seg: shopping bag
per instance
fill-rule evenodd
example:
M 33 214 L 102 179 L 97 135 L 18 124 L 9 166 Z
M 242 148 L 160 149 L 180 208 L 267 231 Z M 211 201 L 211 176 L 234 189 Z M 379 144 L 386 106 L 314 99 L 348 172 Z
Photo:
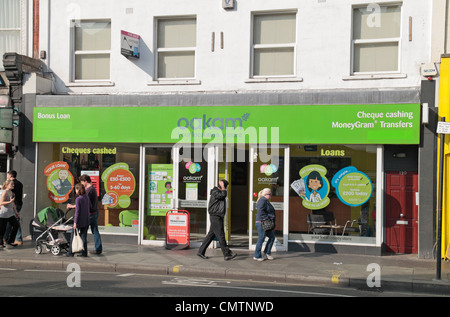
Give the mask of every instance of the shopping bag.
M 83 241 L 80 236 L 79 233 L 78 229 L 75 229 L 71 248 L 72 248 L 72 253 L 82 252 L 84 249 Z

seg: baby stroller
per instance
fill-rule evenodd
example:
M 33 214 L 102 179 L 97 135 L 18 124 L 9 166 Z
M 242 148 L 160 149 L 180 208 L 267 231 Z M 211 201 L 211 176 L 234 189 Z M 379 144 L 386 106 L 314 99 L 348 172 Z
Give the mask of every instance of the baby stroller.
M 73 220 L 73 214 L 70 209 L 65 215 L 61 209 L 50 207 L 48 207 L 38 212 L 31 225 L 39 232 L 43 232 L 36 238 L 36 243 L 35 250 L 36 254 L 41 254 L 44 247 L 54 255 L 59 255 L 62 249 L 67 252 L 70 246 L 65 236 L 66 232 L 72 229 L 72 226 L 67 224 Z

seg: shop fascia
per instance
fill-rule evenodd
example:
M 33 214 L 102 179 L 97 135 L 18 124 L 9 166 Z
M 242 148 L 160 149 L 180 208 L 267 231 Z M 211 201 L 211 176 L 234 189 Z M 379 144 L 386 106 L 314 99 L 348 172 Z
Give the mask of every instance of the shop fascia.
M 269 146 L 273 148 L 280 144 L 419 144 L 420 134 L 420 104 L 372 104 L 368 105 L 287 105 L 265 106 L 226 106 L 206 107 L 202 106 L 142 107 L 34 107 L 33 130 L 33 142 L 82 143 L 86 142 L 107 143 L 162 143 L 194 145 L 199 144 L 254 144 L 262 148 Z

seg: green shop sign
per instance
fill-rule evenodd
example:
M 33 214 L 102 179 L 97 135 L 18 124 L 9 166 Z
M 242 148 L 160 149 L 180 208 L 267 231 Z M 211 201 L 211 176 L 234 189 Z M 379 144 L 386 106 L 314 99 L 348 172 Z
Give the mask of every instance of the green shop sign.
M 123 143 L 222 143 L 293 144 L 297 143 L 316 144 L 418 144 L 420 131 L 420 104 L 381 104 L 377 105 L 291 105 L 269 106 L 184 106 L 160 107 L 34 107 L 33 142 L 100 142 Z

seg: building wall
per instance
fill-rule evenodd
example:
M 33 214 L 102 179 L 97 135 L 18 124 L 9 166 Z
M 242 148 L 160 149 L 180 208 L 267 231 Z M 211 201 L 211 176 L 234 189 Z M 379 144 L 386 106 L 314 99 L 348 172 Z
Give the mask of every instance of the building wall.
M 112 1 L 64 0 L 56 1 L 42 0 L 40 19 L 41 24 L 40 49 L 49 53 L 46 62 L 49 71 L 55 74 L 55 93 L 139 93 L 213 91 L 286 90 L 382 88 L 420 87 L 420 65 L 430 60 L 429 48 L 431 25 L 431 6 L 428 1 L 412 0 L 403 2 L 402 7 L 401 43 L 400 78 L 385 75 L 381 79 L 355 80 L 355 76 L 350 76 L 352 25 L 352 6 L 368 4 L 367 1 L 353 0 L 327 1 L 285 0 L 277 2 L 262 0 L 238 1 L 234 10 L 224 10 L 219 2 L 204 0 L 189 2 L 178 0 L 156 1 Z M 251 19 L 252 12 L 297 10 L 296 80 L 266 83 L 249 81 L 251 34 L 252 30 Z M 154 51 L 155 17 L 195 15 L 197 20 L 196 77 L 202 84 L 196 85 L 159 85 L 154 83 Z M 70 60 L 71 56 L 70 37 L 70 23 L 71 19 L 111 19 L 111 85 L 99 86 L 70 84 Z M 128 59 L 120 54 L 120 30 L 125 30 L 141 36 L 141 58 L 137 60 Z M 211 39 L 215 32 L 215 50 L 211 52 Z M 412 17 L 412 33 L 409 41 L 409 17 Z M 223 31 L 223 50 L 220 46 L 220 35 Z M 48 35 L 45 27 L 49 28 Z
M 90 1 L 86 0 L 40 0 L 40 24 L 39 51 L 46 51 L 46 71 L 53 75 L 53 93 L 64 96 L 36 96 L 36 106 L 110 106 L 235 105 L 332 104 L 415 103 L 420 102 L 421 79 L 420 70 L 421 64 L 431 61 L 432 5 L 430 1 L 416 0 L 403 1 L 400 52 L 400 72 L 372 78 L 351 76 L 352 6 L 369 5 L 370 1 L 350 0 L 285 0 L 276 2 L 264 0 L 235 1 L 235 9 L 224 11 L 220 1 L 200 0 L 189 2 L 178 0 L 119 1 L 113 0 Z M 295 70 L 296 76 L 287 80 L 255 81 L 250 78 L 252 21 L 252 12 L 276 12 L 294 9 L 297 13 L 296 65 Z M 154 58 L 155 44 L 155 18 L 196 15 L 197 21 L 196 74 L 197 84 L 160 85 L 155 80 Z M 71 84 L 71 20 L 111 19 L 111 77 L 108 83 Z M 120 54 L 120 30 L 132 32 L 141 36 L 140 44 L 141 56 L 138 60 L 128 59 Z M 433 223 L 422 208 L 420 221 L 424 223 L 420 230 L 427 237 L 423 245 L 431 248 Z M 419 154 L 432 158 L 435 143 L 427 144 Z M 434 136 L 427 132 L 427 142 L 434 142 Z M 213 31 L 215 36 L 213 52 L 211 48 Z M 220 45 L 220 33 L 223 33 L 223 49 Z M 398 1 L 383 1 L 382 3 L 398 3 Z M 431 253 L 427 250 L 422 254 L 426 257 Z M 432 201 L 427 203 L 427 208 L 433 205 Z

